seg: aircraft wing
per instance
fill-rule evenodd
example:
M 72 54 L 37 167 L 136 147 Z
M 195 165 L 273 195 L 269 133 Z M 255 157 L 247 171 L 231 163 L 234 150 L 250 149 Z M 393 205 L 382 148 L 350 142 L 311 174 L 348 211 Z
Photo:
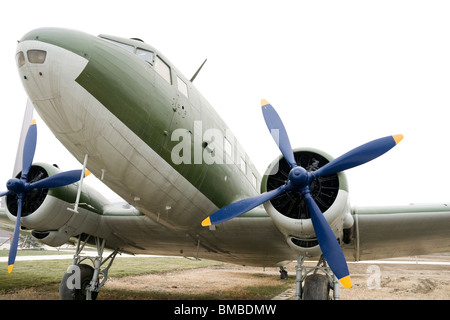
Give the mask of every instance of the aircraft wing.
M 13 231 L 14 229 L 14 222 L 7 218 L 6 210 L 4 207 L 0 207 L 0 229 L 6 230 L 9 231 Z
M 349 254 L 348 250 L 353 250 L 355 261 L 420 255 L 450 251 L 450 204 L 441 204 L 437 205 L 419 205 L 372 207 L 353 207 L 353 215 L 355 222 L 353 228 L 353 242 L 351 246 L 347 245 L 344 250 Z

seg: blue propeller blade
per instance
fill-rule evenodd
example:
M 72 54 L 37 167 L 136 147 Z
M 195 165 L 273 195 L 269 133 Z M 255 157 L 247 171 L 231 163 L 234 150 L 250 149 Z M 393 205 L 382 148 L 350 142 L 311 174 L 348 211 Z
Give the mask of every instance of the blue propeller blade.
M 292 149 L 288 135 L 281 119 L 278 114 L 275 110 L 264 98 L 261 102 L 262 106 L 263 115 L 267 126 L 271 134 L 278 146 L 281 152 L 288 163 L 290 165 L 291 169 L 297 166 Z
M 211 215 L 202 222 L 202 226 L 207 226 L 224 222 L 245 213 L 271 199 L 274 198 L 282 193 L 286 190 L 286 186 L 284 184 L 283 186 L 260 195 L 238 201 L 222 208 Z
M 63 172 L 46 178 L 30 184 L 28 189 L 41 188 L 43 189 L 48 188 L 55 188 L 68 185 L 76 182 L 80 180 L 82 172 L 82 170 L 73 170 L 71 171 Z
M 368 162 L 380 156 L 388 151 L 398 144 L 403 139 L 403 135 L 395 135 L 393 136 L 389 136 L 372 141 L 362 145 L 348 152 L 325 165 L 314 172 L 316 177 L 334 174 L 360 165 Z
M 363 164 L 377 158 L 391 149 L 403 139 L 402 135 L 390 136 L 372 141 L 350 151 L 313 172 L 307 172 L 304 168 L 297 166 L 292 148 L 285 128 L 277 112 L 266 100 L 261 100 L 262 110 L 267 127 L 285 159 L 291 167 L 288 180 L 285 185 L 273 190 L 254 197 L 238 201 L 219 210 L 203 221 L 201 225 L 206 226 L 223 222 L 240 215 L 271 199 L 287 191 L 296 191 L 304 195 L 319 245 L 324 256 L 333 272 L 346 289 L 351 287 L 351 282 L 347 264 L 341 248 L 330 226 L 310 193 L 310 184 L 319 177 L 334 174 Z
M 12 192 L 10 191 L 6 191 L 1 193 L 0 192 L 0 197 L 6 196 L 10 194 Z
M 17 253 L 18 244 L 20 231 L 20 224 L 22 208 L 22 196 L 20 195 L 18 196 L 18 200 L 17 202 L 18 208 L 15 227 L 9 253 L 8 262 L 8 273 L 11 273 L 14 266 L 15 261 Z
M 8 273 L 11 273 L 15 262 L 19 238 L 22 209 L 22 205 L 24 201 L 27 192 L 32 189 L 41 188 L 57 188 L 77 182 L 81 178 L 82 170 L 75 170 L 59 173 L 33 183 L 28 183 L 28 174 L 32 164 L 36 148 L 37 134 L 36 122 L 33 120 L 27 132 L 23 149 L 22 173 L 20 179 L 15 178 L 9 179 L 7 185 L 8 191 L 0 193 L 0 197 L 6 196 L 13 193 L 17 195 L 17 206 L 18 204 L 16 223 L 8 259 Z M 87 170 L 83 173 L 87 176 L 90 172 Z
M 21 178 L 26 180 L 33 161 L 34 156 L 36 147 L 37 137 L 37 133 L 36 122 L 34 119 L 31 123 L 29 128 L 27 134 L 24 145 L 23 153 L 22 170 Z
M 346 288 L 351 288 L 351 283 L 348 267 L 342 250 L 331 228 L 309 192 L 306 192 L 304 195 L 318 242 L 324 256 L 334 274 Z

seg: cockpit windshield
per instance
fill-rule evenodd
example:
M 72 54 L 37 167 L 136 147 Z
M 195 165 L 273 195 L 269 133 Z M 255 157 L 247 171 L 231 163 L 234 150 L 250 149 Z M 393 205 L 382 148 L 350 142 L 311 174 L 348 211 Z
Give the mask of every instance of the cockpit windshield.
M 153 65 L 154 57 L 154 56 L 153 52 L 141 48 L 137 48 L 136 51 L 136 55 L 142 59 L 146 61 L 152 65 Z
M 135 52 L 135 48 L 134 46 L 123 43 L 116 41 L 104 38 L 101 38 L 104 40 L 111 43 L 116 45 L 128 51 L 133 53 Z
M 105 38 L 100 38 L 108 42 L 116 45 L 130 52 L 135 54 L 140 58 L 147 62 L 153 66 L 154 64 L 154 53 L 150 51 L 140 48 L 136 48 L 135 46 L 128 44 L 123 43 L 118 41 Z

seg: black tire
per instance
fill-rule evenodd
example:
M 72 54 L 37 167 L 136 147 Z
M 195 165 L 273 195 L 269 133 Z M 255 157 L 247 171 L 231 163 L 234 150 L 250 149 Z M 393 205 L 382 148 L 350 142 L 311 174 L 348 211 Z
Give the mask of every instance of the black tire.
M 70 277 L 74 277 L 73 273 L 65 273 L 60 284 L 59 290 L 60 300 L 86 300 L 86 289 L 89 285 L 93 277 L 94 270 L 91 266 L 84 264 L 78 264 L 79 269 L 80 273 L 80 289 L 74 288 L 68 288 L 67 283 Z M 91 296 L 92 300 L 96 300 L 98 292 L 92 292 Z M 72 283 L 73 285 L 75 281 L 73 279 Z
M 319 274 L 314 274 L 306 277 L 305 282 L 303 289 L 303 300 L 329 300 L 329 292 L 330 288 L 329 283 L 327 276 Z

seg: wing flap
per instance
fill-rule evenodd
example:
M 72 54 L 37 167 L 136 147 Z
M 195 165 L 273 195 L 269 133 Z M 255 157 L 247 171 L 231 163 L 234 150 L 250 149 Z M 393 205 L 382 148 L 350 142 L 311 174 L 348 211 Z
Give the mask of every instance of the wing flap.
M 450 205 L 444 204 L 439 205 L 418 205 L 383 207 L 364 207 L 354 208 L 353 212 L 355 220 L 354 228 L 355 242 L 355 260 L 367 260 L 411 256 L 426 254 L 448 252 L 450 251 Z

